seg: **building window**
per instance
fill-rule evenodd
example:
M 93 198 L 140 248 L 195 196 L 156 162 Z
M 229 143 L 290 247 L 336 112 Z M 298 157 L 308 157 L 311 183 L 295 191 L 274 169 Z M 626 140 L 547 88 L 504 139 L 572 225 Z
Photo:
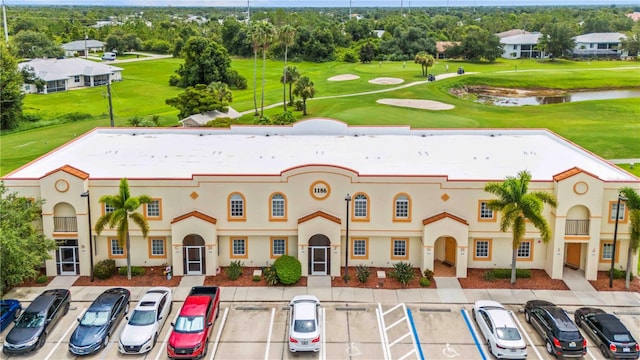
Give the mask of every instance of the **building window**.
M 534 259 L 533 258 L 533 241 L 529 240 L 523 240 L 525 241 L 521 241 L 519 248 L 517 250 L 517 259 L 525 261 Z
M 230 221 L 239 220 L 246 220 L 245 204 L 245 200 L 243 195 L 239 193 L 232 193 L 229 197 L 229 214 L 228 218 Z
M 482 221 L 489 222 L 496 221 L 495 212 L 492 210 L 488 208 L 488 201 L 482 200 L 480 200 L 479 203 L 478 210 L 479 208 L 478 217 L 478 221 L 484 222 Z
M 120 246 L 119 242 L 117 238 L 113 238 L 109 239 L 109 257 L 112 258 L 125 258 L 126 254 L 124 248 Z
M 159 199 L 152 199 L 152 201 L 146 204 L 145 205 L 145 217 L 150 220 L 155 220 L 160 219 L 162 218 L 161 207 L 161 200 Z
M 607 241 L 603 241 L 602 243 L 601 241 L 600 256 L 600 262 L 610 263 L 613 255 L 613 242 Z M 617 246 L 616 249 L 615 258 L 614 262 L 618 262 L 619 256 L 619 252 L 620 246 Z
M 407 194 L 397 194 L 394 200 L 394 216 L 393 221 L 410 221 L 410 200 Z
M 114 212 L 115 210 L 116 209 L 112 206 L 105 203 L 103 203 L 103 213 L 105 214 L 109 214 Z
M 271 196 L 270 201 L 270 220 L 276 221 L 286 220 L 286 199 L 282 193 L 276 193 Z
M 618 201 L 616 200 L 617 201 L 612 201 L 610 202 L 609 211 L 609 223 L 615 223 L 616 218 L 616 214 L 618 214 L 618 222 L 621 223 L 626 223 L 627 218 L 626 215 L 626 205 L 624 202 L 620 202 L 620 208 L 618 212 Z
M 232 238 L 231 241 L 231 251 L 230 258 L 248 258 L 247 243 L 247 239 L 245 238 Z
M 288 242 L 288 238 L 277 237 L 275 238 L 271 238 L 271 252 L 270 257 L 273 258 L 277 258 L 283 255 L 287 255 Z
M 80 81 L 80 77 L 79 75 L 75 75 L 74 77 L 74 81 L 75 83 L 79 83 Z
M 391 252 L 391 260 L 406 260 L 409 258 L 408 251 L 408 239 L 392 239 L 391 242 L 392 247 Z
M 474 260 L 479 261 L 487 261 L 491 260 L 491 240 L 487 239 L 474 239 Z
M 353 209 L 353 221 L 365 221 L 369 219 L 368 216 L 369 213 L 368 208 L 369 205 L 368 198 L 365 194 L 359 193 L 354 196 Z
M 149 238 L 149 258 L 167 258 L 166 251 L 166 238 L 162 237 L 158 237 L 154 238 Z
M 352 239 L 352 251 L 351 258 L 354 259 L 368 259 L 368 239 L 362 238 L 358 239 Z

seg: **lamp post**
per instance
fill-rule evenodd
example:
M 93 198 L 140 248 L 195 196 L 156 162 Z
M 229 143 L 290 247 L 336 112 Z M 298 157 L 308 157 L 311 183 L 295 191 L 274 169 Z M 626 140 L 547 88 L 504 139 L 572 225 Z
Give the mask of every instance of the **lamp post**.
M 94 269 L 93 260 L 93 249 L 92 228 L 91 217 L 90 202 L 90 198 L 89 191 L 87 190 L 81 194 L 81 197 L 83 197 L 87 198 L 87 212 L 88 216 L 89 234 L 89 243 L 90 257 L 89 256 L 90 263 L 90 281 L 93 282 L 94 280 L 94 276 L 93 267 Z
M 351 200 L 351 197 L 348 193 L 345 197 L 346 207 L 346 239 L 345 260 L 345 270 L 344 279 L 345 283 L 347 283 L 349 278 L 348 271 L 348 265 L 349 251 L 350 253 L 349 246 L 349 219 L 350 215 L 349 210 L 349 204 Z
M 613 286 L 613 276 L 615 259 L 617 240 L 617 234 L 619 219 L 621 201 L 627 201 L 627 198 L 622 195 L 623 194 L 618 194 L 617 206 L 616 210 L 614 230 L 613 245 L 611 259 L 611 266 L 609 276 L 610 277 L 609 286 L 611 289 Z

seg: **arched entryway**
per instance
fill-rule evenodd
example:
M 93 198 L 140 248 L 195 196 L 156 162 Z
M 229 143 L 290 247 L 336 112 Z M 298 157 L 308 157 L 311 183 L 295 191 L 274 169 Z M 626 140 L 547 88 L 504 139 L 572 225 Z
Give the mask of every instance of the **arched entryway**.
M 441 236 L 434 243 L 435 256 L 434 267 L 434 272 L 436 276 L 445 277 L 456 277 L 456 266 L 457 260 L 456 256 L 457 252 L 457 242 L 455 238 L 448 236 Z
M 327 236 L 320 234 L 316 234 L 309 239 L 308 246 L 308 263 L 309 275 L 328 275 L 331 268 L 331 262 L 330 241 Z
M 202 275 L 206 266 L 205 261 L 204 240 L 200 235 L 190 234 L 183 238 L 183 263 L 185 275 Z

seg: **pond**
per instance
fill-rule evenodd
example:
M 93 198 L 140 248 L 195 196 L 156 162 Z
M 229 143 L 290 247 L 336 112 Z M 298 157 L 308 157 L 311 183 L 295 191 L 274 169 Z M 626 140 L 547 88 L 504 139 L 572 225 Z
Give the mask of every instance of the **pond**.
M 489 94 L 481 92 L 477 92 L 477 102 L 499 106 L 515 106 L 538 105 L 554 104 L 572 102 L 596 100 L 622 99 L 627 98 L 640 98 L 640 89 L 625 89 L 621 90 L 607 90 L 585 91 L 580 91 L 557 94 L 530 94 L 526 93 L 515 96 Z

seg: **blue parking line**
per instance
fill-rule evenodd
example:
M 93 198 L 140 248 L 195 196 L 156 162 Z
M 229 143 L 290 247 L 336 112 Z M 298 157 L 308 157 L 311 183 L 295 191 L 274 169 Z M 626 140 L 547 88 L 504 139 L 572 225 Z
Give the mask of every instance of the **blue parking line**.
M 472 336 L 477 348 L 480 353 L 483 360 L 487 360 L 486 356 L 478 340 L 468 317 L 467 313 L 464 309 L 460 309 L 466 324 Z
M 425 358 L 421 347 L 420 342 L 418 335 L 413 318 L 411 311 L 408 307 L 407 309 L 407 313 L 416 345 L 418 350 L 419 356 L 421 360 L 425 360 Z

